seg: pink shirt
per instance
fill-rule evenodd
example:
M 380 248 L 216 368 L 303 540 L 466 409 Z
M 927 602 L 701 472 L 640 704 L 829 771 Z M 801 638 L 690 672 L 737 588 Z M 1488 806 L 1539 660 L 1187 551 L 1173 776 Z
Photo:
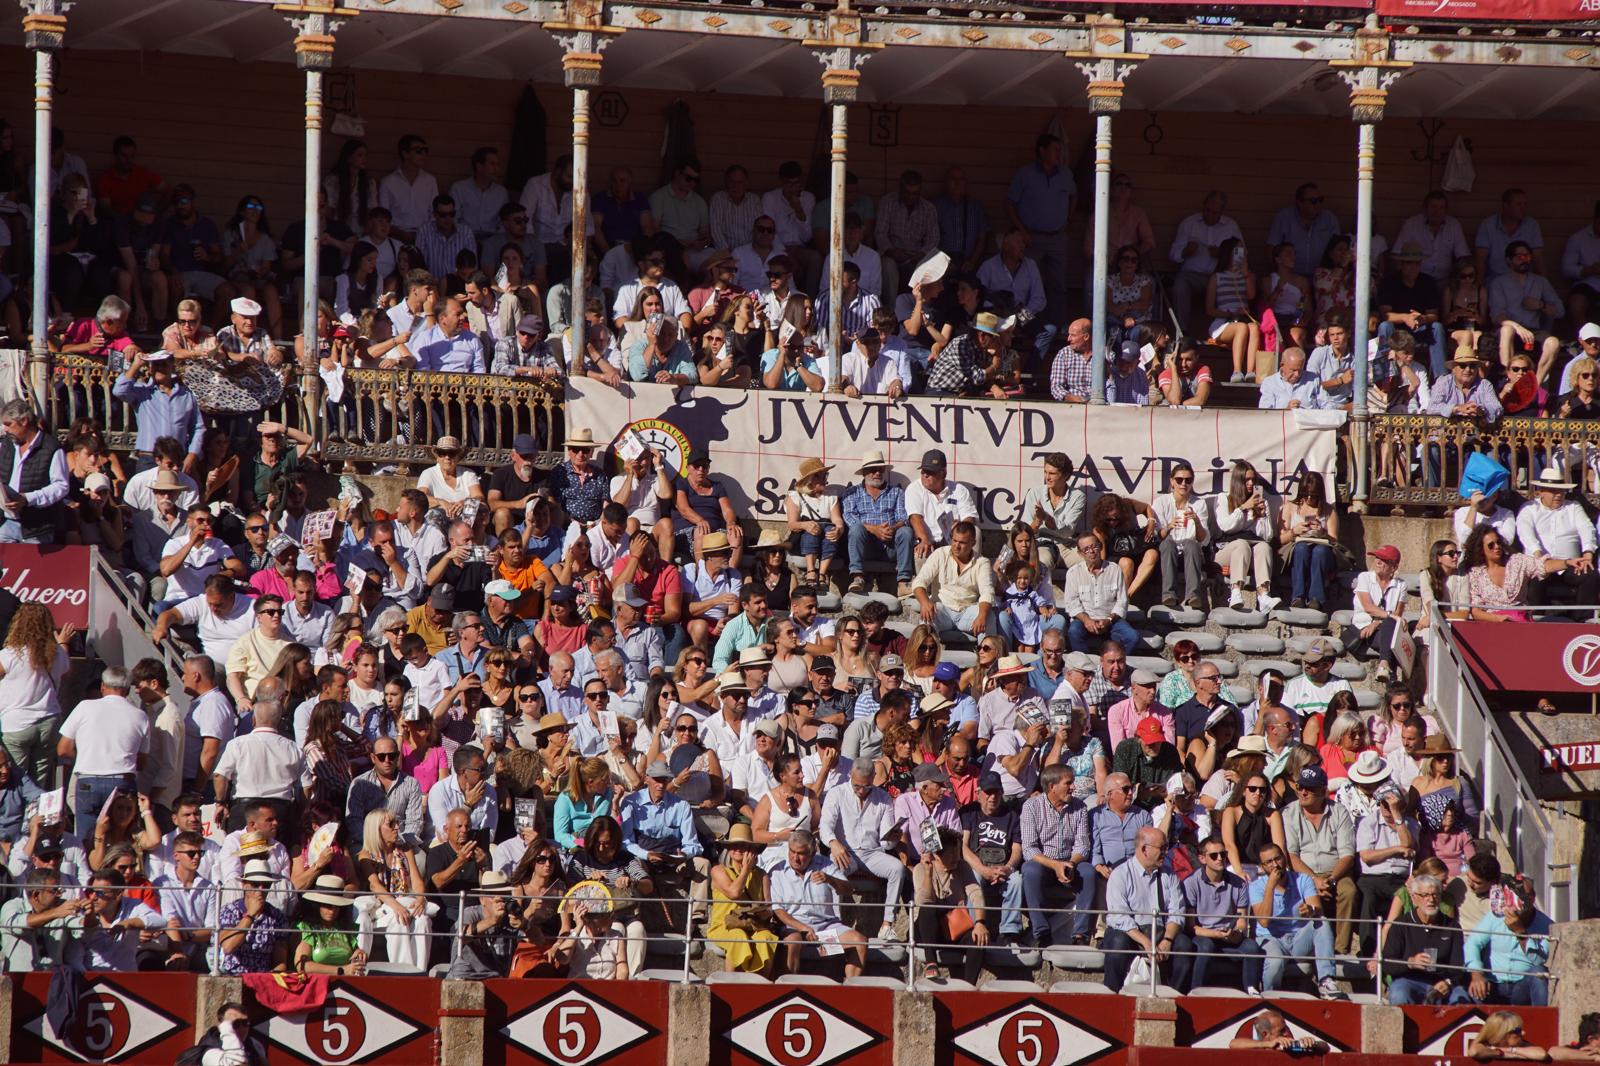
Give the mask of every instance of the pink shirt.
M 415 749 L 409 749 L 402 743 L 401 770 L 415 778 L 424 795 L 443 777 L 448 776 L 451 772 L 448 756 L 443 745 L 436 745 L 427 750 L 426 755 L 418 756 Z
M 1175 716 L 1172 710 L 1157 702 L 1152 702 L 1147 713 L 1143 716 L 1135 708 L 1134 700 L 1130 697 L 1111 706 L 1107 711 L 1107 725 L 1112 751 L 1124 740 L 1133 737 L 1138 723 L 1144 716 L 1155 715 L 1161 721 L 1166 741 L 1175 745 Z
M 293 598 L 292 586 L 277 571 L 275 567 L 269 567 L 253 574 L 249 582 L 259 594 L 280 596 L 286 603 Z M 326 563 L 316 569 L 315 595 L 319 601 L 337 599 L 343 594 L 334 565 Z

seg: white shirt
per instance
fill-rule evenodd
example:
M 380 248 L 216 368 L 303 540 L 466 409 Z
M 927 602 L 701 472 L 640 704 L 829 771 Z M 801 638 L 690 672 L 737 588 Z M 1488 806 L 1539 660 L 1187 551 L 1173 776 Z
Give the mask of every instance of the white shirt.
M 848 850 L 858 856 L 885 850 L 884 836 L 897 825 L 892 801 L 885 790 L 875 786 L 864 801 L 860 800 L 847 782 L 844 786 L 827 790 L 822 808 L 818 836 L 824 846 L 829 848 L 835 841 L 843 843 Z
M 383 178 L 379 185 L 379 203 L 391 212 L 393 228 L 414 233 L 432 216 L 432 201 L 439 195 L 435 176 L 420 170 L 414 182 L 408 181 L 401 170 L 397 168 Z
M 417 488 L 430 496 L 446 502 L 453 503 L 467 499 L 473 495 L 473 490 L 479 488 L 480 484 L 477 474 L 470 470 L 457 466 L 456 483 L 454 487 L 449 486 L 438 466 L 434 465 L 424 470 L 417 480 Z
M 1463 545 L 1474 529 L 1479 525 L 1487 523 L 1492 526 L 1509 545 L 1517 543 L 1517 516 L 1507 508 L 1496 506 L 1490 515 L 1484 515 L 1470 503 L 1456 509 L 1453 515 L 1453 532 L 1458 545 Z
M 418 695 L 418 703 L 424 714 L 430 714 L 432 708 L 442 697 L 445 691 L 451 684 L 448 669 L 444 663 L 437 659 L 432 659 L 420 668 L 409 663 L 403 668 L 403 673 Z
M 675 318 L 693 313 L 678 286 L 670 279 L 664 277 L 659 281 L 648 283 L 659 290 L 665 314 Z M 641 290 L 648 284 L 636 278 L 618 287 L 611 314 L 614 321 L 618 318 L 631 319 L 634 314 Z
M 1557 509 L 1549 509 L 1536 499 L 1526 504 L 1519 510 L 1516 521 L 1518 538 L 1524 550 L 1538 558 L 1568 559 L 1596 550 L 1598 538 L 1581 505 L 1570 500 Z
M 34 670 L 31 657 L 24 648 L 0 648 L 0 666 L 6 673 L 0 680 L 0 732 L 17 733 L 48 718 L 57 716 L 62 712 L 58 700 L 58 685 L 70 666 L 65 647 L 58 645 L 48 671 L 42 673 Z
M 1091 618 L 1120 618 L 1126 616 L 1128 604 L 1121 570 L 1117 565 L 1103 562 L 1098 573 L 1091 573 L 1086 563 L 1081 562 L 1069 570 L 1064 581 L 1064 596 L 1063 613 L 1069 618 L 1074 618 L 1079 614 L 1086 614 Z
M 76 744 L 75 772 L 80 778 L 113 776 L 135 773 L 139 755 L 148 754 L 150 747 L 151 720 L 144 710 L 122 696 L 114 694 L 80 702 L 61 726 L 60 735 L 74 740 Z
M 730 783 L 733 788 L 744 792 L 753 808 L 777 784 L 770 765 L 752 750 L 742 754 L 738 759 L 733 762 L 729 773 Z
M 164 835 L 158 848 L 148 853 L 146 857 L 149 869 L 149 880 L 155 881 L 162 876 L 176 877 L 175 866 L 172 849 L 181 830 L 175 828 Z M 202 835 L 202 852 L 198 872 L 199 878 L 216 883 L 216 868 L 222 852 L 221 845 L 210 836 Z
M 123 501 L 137 512 L 154 517 L 159 515 L 155 495 L 152 487 L 160 468 L 152 467 L 133 476 L 126 484 L 123 495 Z M 184 514 L 198 502 L 198 484 L 187 474 L 177 471 L 175 475 L 184 488 L 176 497 L 176 505 L 180 514 Z
M 301 750 L 294 742 L 273 729 L 257 727 L 251 733 L 236 738 L 226 746 L 214 774 L 234 783 L 230 793 L 234 801 L 247 798 L 288 800 L 294 797 L 294 783 L 297 779 L 303 789 L 310 789 L 314 777 L 307 766 Z
M 977 279 L 987 292 L 1006 291 L 1012 293 L 1018 307 L 1027 309 L 1037 315 L 1045 309 L 1047 301 L 1041 276 L 1035 260 L 1024 255 L 1014 272 L 1007 268 L 1001 255 L 997 254 L 982 262 L 977 273 Z
M 657 477 L 654 473 L 643 478 L 635 480 L 624 505 L 629 511 L 630 516 L 638 519 L 642 527 L 649 528 L 661 517 L 661 502 L 657 494 Z M 628 477 L 626 473 L 612 477 L 609 484 L 609 491 L 612 498 L 623 489 Z
M 1330 676 L 1325 684 L 1317 685 L 1304 673 L 1289 680 L 1286 684 L 1282 703 L 1293 710 L 1302 721 L 1310 715 L 1324 713 L 1333 696 L 1339 692 L 1351 690 L 1348 681 Z
M 1593 275 L 1579 278 L 1584 269 L 1600 261 L 1600 234 L 1596 233 L 1596 227 L 1592 224 L 1584 227 L 1570 237 L 1564 248 L 1561 264 L 1563 275 L 1575 285 L 1592 289 L 1600 289 L 1600 277 Z
M 193 700 L 185 719 L 185 740 L 183 764 L 184 781 L 194 779 L 199 771 L 203 743 L 206 738 L 218 739 L 224 750 L 235 734 L 238 722 L 236 712 L 222 688 L 214 688 Z
M 903 394 L 909 391 L 909 384 L 902 379 L 898 366 L 895 361 L 880 353 L 870 365 L 858 342 L 846 353 L 841 367 L 844 383 L 855 387 L 861 395 L 887 395 L 891 382 L 900 382 Z
M 1375 606 L 1392 614 L 1398 614 L 1406 594 L 1405 581 L 1397 576 L 1390 579 L 1387 585 L 1380 588 L 1376 574 L 1369 569 L 1357 575 L 1353 588 L 1354 611 L 1351 624 L 1359 630 L 1376 620 L 1363 609 L 1357 594 L 1365 592 Z
M 393 524 L 395 542 L 401 550 L 411 552 L 424 571 L 430 567 L 437 556 L 447 549 L 448 543 L 443 532 L 430 523 L 423 522 L 419 530 L 414 533 L 406 526 L 398 521 Z
M 737 730 L 727 722 L 721 712 L 706 717 L 700 724 L 699 737 L 701 745 L 715 751 L 721 764 L 725 766 L 732 766 L 744 753 L 753 751 L 754 733 L 750 726 L 761 719 L 761 715 L 747 710 Z
M 1416 243 L 1422 250 L 1421 270 L 1436 280 L 1443 281 L 1450 277 L 1456 259 L 1470 256 L 1471 252 L 1459 221 L 1452 216 L 1446 216 L 1437 233 L 1428 225 L 1424 214 L 1418 213 L 1406 219 L 1397 234 L 1392 247 L 1401 251 L 1409 244 Z M 1308 274 L 1315 264 L 1297 264 L 1297 268 Z
M 629 556 L 629 543 L 625 533 L 615 541 L 606 539 L 600 523 L 595 523 L 585 532 L 579 523 L 573 522 L 568 527 L 563 543 L 563 556 L 568 551 L 580 535 L 585 535 L 590 542 L 591 560 L 596 567 L 604 572 L 610 573 L 617 560 Z
M 739 287 L 747 291 L 762 292 L 768 288 L 768 282 L 765 276 L 766 265 L 774 256 L 786 253 L 785 245 L 779 240 L 775 240 L 770 250 L 765 255 L 756 250 L 752 244 L 747 243 L 734 247 L 733 254 L 736 270 L 736 282 Z
M 210 606 L 203 595 L 195 595 L 177 605 L 175 609 L 183 623 L 196 624 L 203 651 L 213 659 L 219 672 L 224 669 L 233 644 L 253 628 L 253 598 L 235 593 L 233 607 L 224 615 L 218 615 Z
M 778 188 L 765 193 L 762 198 L 762 213 L 774 219 L 777 230 L 777 239 L 785 244 L 804 246 L 811 241 L 813 227 L 816 220 L 814 193 L 802 191 L 799 195 L 803 218 L 796 214 L 784 196 L 782 189 Z
M 1217 264 L 1215 256 L 1207 247 L 1218 247 L 1225 240 L 1231 237 L 1243 240 L 1242 234 L 1235 220 L 1224 215 L 1219 217 L 1217 223 L 1207 224 L 1202 213 L 1196 213 L 1187 217 L 1180 223 L 1169 251 L 1169 259 L 1180 264 L 1181 271 L 1209 274 L 1215 271 Z M 1197 251 L 1186 259 L 1183 254 L 1184 247 L 1192 241 L 1198 245 Z M 1303 269 L 1311 269 L 1310 264 Z
M 843 250 L 843 262 L 856 264 L 860 272 L 859 285 L 861 291 L 882 298 L 882 277 L 881 256 L 873 249 L 862 243 L 855 251 Z M 832 256 L 830 252 L 824 259 L 820 275 L 822 288 L 827 291 L 831 274 Z
M 508 192 L 502 184 L 491 182 L 487 189 L 480 189 L 474 180 L 469 177 L 458 180 L 451 185 L 449 192 L 457 207 L 458 224 L 468 226 L 480 241 L 500 231 L 499 210 L 508 200 Z
M 1191 495 L 1187 507 L 1193 511 L 1194 520 L 1183 519 L 1171 529 L 1168 538 L 1180 542 L 1197 540 L 1199 530 L 1205 530 L 1209 538 L 1210 522 L 1210 506 L 1203 497 Z M 1166 493 L 1157 496 L 1151 507 L 1152 513 L 1163 528 L 1174 523 L 1179 518 L 1179 509 L 1172 494 Z
M 838 791 L 847 790 L 853 761 L 847 757 L 840 755 L 825 779 L 821 784 L 821 794 L 827 797 Z M 815 780 L 821 768 L 820 756 L 816 751 L 801 758 L 802 779 L 808 783 Z
M 906 514 L 922 516 L 934 545 L 942 545 L 948 543 L 953 525 L 960 519 L 978 521 L 978 512 L 975 496 L 970 488 L 947 477 L 943 489 L 936 494 L 925 487 L 917 477 L 904 491 Z
M 224 561 L 234 556 L 232 550 L 218 538 L 211 537 L 193 548 L 176 571 L 168 579 L 168 600 L 174 599 L 180 594 L 186 597 L 198 596 L 203 590 L 206 579 L 220 570 Z M 190 540 L 189 531 L 185 528 L 168 540 L 161 553 L 163 560 L 177 554 Z

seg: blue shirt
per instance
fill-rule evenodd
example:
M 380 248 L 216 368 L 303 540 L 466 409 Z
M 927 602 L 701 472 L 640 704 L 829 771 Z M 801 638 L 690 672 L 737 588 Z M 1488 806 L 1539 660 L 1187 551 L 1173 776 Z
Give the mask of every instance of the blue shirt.
M 23 836 L 23 816 L 28 804 L 36 802 L 43 792 L 22 768 L 13 763 L 8 783 L 0 787 L 0 838 L 16 842 Z
M 784 369 L 780 382 L 779 389 L 785 391 L 807 391 L 807 388 L 797 369 L 790 367 Z M 774 348 L 763 352 L 761 368 L 763 374 L 770 370 L 780 357 L 780 349 Z M 820 376 L 821 373 L 816 362 L 809 354 L 804 354 L 801 363 L 808 372 Z
M 1511 234 L 1506 232 L 1501 216 L 1498 212 L 1482 220 L 1476 231 L 1473 244 L 1475 249 L 1485 249 L 1487 257 L 1480 283 L 1487 285 L 1510 270 L 1505 258 L 1506 249 L 1512 243 L 1519 241 L 1526 243 L 1534 253 L 1540 251 L 1544 245 L 1541 229 L 1537 221 L 1530 217 L 1524 217 Z
M 1308 920 L 1298 916 L 1298 908 L 1302 902 L 1316 898 L 1318 894 L 1314 881 L 1308 875 L 1296 873 L 1288 877 L 1283 885 L 1283 891 L 1275 893 L 1271 911 L 1272 918 L 1264 922 L 1256 918 L 1258 929 L 1264 927 L 1266 935 L 1275 938 L 1293 934 L 1299 925 Z M 1249 899 L 1252 909 L 1264 899 L 1267 881 L 1266 875 L 1262 875 L 1252 880 L 1249 885 Z
M 1106 919 L 1108 927 L 1126 932 L 1133 929 L 1149 930 L 1153 921 L 1159 918 L 1161 924 L 1171 924 L 1182 928 L 1184 903 L 1183 893 L 1175 876 L 1160 865 L 1149 871 L 1137 862 L 1130 860 L 1117 867 L 1107 881 L 1105 892 Z
M 1319 266 L 1329 241 L 1340 232 L 1337 218 L 1331 211 L 1321 210 L 1308 224 L 1303 220 L 1296 205 L 1289 205 L 1277 213 L 1269 229 L 1268 244 L 1274 246 L 1286 242 L 1292 244 L 1296 251 L 1296 264 L 1307 274 Z
M 847 525 L 884 525 L 907 520 L 904 491 L 899 485 L 887 485 L 875 498 L 870 495 L 862 484 L 856 484 L 842 499 L 842 515 Z
M 1466 965 L 1472 970 L 1483 972 L 1495 983 L 1515 982 L 1529 976 L 1542 975 L 1548 971 L 1549 941 L 1541 938 L 1550 936 L 1552 922 L 1543 912 L 1536 912 L 1524 935 L 1528 938 L 1525 943 L 1519 942 L 1502 917 L 1491 912 L 1483 917 L 1467 937 L 1465 948 Z
M 1071 201 L 1076 192 L 1076 182 L 1071 172 L 1066 166 L 1058 166 L 1054 172 L 1048 175 L 1036 160 L 1020 168 L 1014 176 L 1008 190 L 1007 198 L 1015 208 L 1019 219 L 1028 230 L 1043 233 L 1054 233 L 1064 228 L 1067 223 Z
M 681 338 L 675 341 L 664 362 L 651 367 L 647 355 L 647 341 L 640 340 L 629 347 L 627 354 L 627 365 L 630 380 L 640 382 L 654 380 L 655 373 L 663 369 L 671 375 L 686 375 L 695 383 L 698 379 L 693 356 L 687 344 Z
M 162 390 L 151 382 L 139 381 L 121 375 L 111 389 L 114 397 L 134 408 L 137 430 L 135 451 L 152 452 L 156 440 L 162 437 L 171 437 L 185 444 L 190 454 L 199 455 L 205 426 L 193 395 L 181 382 L 175 382 L 170 391 Z
M 1106 403 L 1111 404 L 1127 404 L 1144 406 L 1149 404 L 1149 377 L 1142 368 L 1135 367 L 1131 372 L 1125 375 L 1112 371 L 1108 373 L 1105 387 Z
M 1115 866 L 1133 857 L 1138 831 L 1152 824 L 1149 812 L 1139 806 L 1130 807 L 1121 820 L 1108 806 L 1100 806 L 1093 809 L 1090 826 L 1091 844 L 1091 862 L 1095 865 Z
M 469 673 L 476 674 L 480 680 L 487 680 L 487 649 L 480 644 L 470 661 L 460 650 L 458 646 L 447 648 L 434 657 L 445 665 L 452 685 L 460 681 L 463 676 Z
M 1299 400 L 1301 407 L 1308 409 L 1323 409 L 1329 406 L 1329 402 L 1322 392 L 1320 379 L 1307 369 L 1303 369 L 1301 376 L 1296 383 L 1290 384 L 1277 372 L 1262 380 L 1257 407 L 1264 410 L 1285 410 L 1292 401 Z
M 457 776 L 453 773 L 438 780 L 427 793 L 428 814 L 435 833 L 442 834 L 450 812 L 458 807 L 467 808 L 464 793 Z M 486 784 L 483 797 L 475 807 L 469 808 L 469 828 L 473 830 L 487 829 L 492 837 L 498 825 L 499 812 L 496 792 L 493 784 Z
M 414 337 L 410 346 L 416 358 L 416 369 L 426 371 L 487 373 L 488 369 L 481 340 L 477 334 L 463 327 L 452 337 L 447 337 L 436 323 L 424 328 Z
M 702 850 L 693 821 L 692 809 L 688 803 L 669 792 L 664 793 L 659 804 L 651 803 L 648 786 L 628 795 L 622 803 L 622 824 L 625 847 L 629 853 L 642 860 L 651 852 L 679 852 L 688 856 L 700 856 Z

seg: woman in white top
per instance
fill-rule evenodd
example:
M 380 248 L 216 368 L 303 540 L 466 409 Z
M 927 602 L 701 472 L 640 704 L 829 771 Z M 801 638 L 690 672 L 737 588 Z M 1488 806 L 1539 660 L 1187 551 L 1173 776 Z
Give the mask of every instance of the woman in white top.
M 42 788 L 52 783 L 61 715 L 57 689 L 69 665 L 65 646 L 77 630 L 70 623 L 56 630 L 48 607 L 34 603 L 22 603 L 17 609 L 0 656 L 0 734 L 13 766 L 26 773 Z
M 787 527 L 791 535 L 799 534 L 799 553 L 805 558 L 805 584 L 817 587 L 820 583 L 822 571 L 837 552 L 844 527 L 839 497 L 827 492 L 828 474 L 833 467 L 813 458 L 802 460 L 798 474 L 785 500 Z
M 1273 573 L 1276 506 L 1267 498 L 1266 485 L 1250 462 L 1239 460 L 1231 468 L 1228 494 L 1219 504 L 1216 520 L 1218 533 L 1216 555 L 1217 565 L 1226 569 L 1230 586 L 1229 607 L 1242 607 L 1246 585 L 1256 589 L 1255 611 L 1266 613 L 1276 608 L 1280 601 L 1270 595 Z
M 767 846 L 757 861 L 762 869 L 770 872 L 787 862 L 788 842 L 796 829 L 812 831 L 819 821 L 816 800 L 805 788 L 800 756 L 790 753 L 782 753 L 773 762 L 773 776 L 776 783 L 757 805 L 752 821 L 752 834 L 756 842 Z
M 773 620 L 768 630 L 774 646 L 772 662 L 766 686 L 773 691 L 784 694 L 807 685 L 807 660 L 802 650 L 796 623 L 789 617 Z
M 1396 575 L 1401 558 L 1398 548 L 1391 545 L 1383 545 L 1368 554 L 1373 561 L 1372 568 L 1356 576 L 1353 592 L 1355 607 L 1352 622 L 1345 636 L 1346 645 L 1359 655 L 1376 653 L 1381 660 L 1377 669 L 1378 680 L 1387 682 L 1392 674 L 1395 658 L 1392 646 L 1396 626 L 1404 625 L 1403 608 L 1406 593 L 1405 582 Z
M 1260 326 L 1248 310 L 1256 294 L 1256 282 L 1248 267 L 1246 249 L 1241 239 L 1230 237 L 1222 242 L 1217 251 L 1217 268 L 1208 281 L 1205 296 L 1206 312 L 1212 319 L 1209 334 L 1211 339 L 1232 349 L 1233 372 L 1229 381 L 1236 383 L 1255 380 L 1255 364 L 1260 345 Z
M 459 456 L 462 449 L 461 443 L 455 436 L 443 436 L 435 446 L 436 464 L 422 472 L 418 479 L 417 488 L 427 494 L 430 507 L 441 507 L 452 520 L 459 517 L 467 499 L 485 500 L 484 492 L 476 473 L 459 467 Z
M 1466 612 L 1454 609 L 1455 605 L 1469 602 L 1466 575 L 1459 573 L 1461 550 L 1456 542 L 1446 539 L 1434 541 L 1430 549 L 1428 567 L 1419 576 L 1419 588 L 1422 616 L 1415 633 L 1418 640 L 1425 644 L 1431 644 L 1431 606 L 1437 605 L 1449 618 L 1464 617 Z
M 1290 346 L 1304 347 L 1306 337 L 1304 325 L 1308 309 L 1308 295 L 1312 289 L 1307 278 L 1296 272 L 1296 257 L 1294 243 L 1282 242 L 1274 249 L 1273 258 L 1274 269 L 1265 282 L 1264 304 L 1272 311 L 1277 323 L 1280 351 Z
M 1170 608 L 1178 605 L 1177 576 L 1180 564 L 1184 573 L 1184 601 L 1187 607 L 1199 609 L 1202 605 L 1204 548 L 1209 536 L 1209 508 L 1206 502 L 1193 494 L 1195 472 L 1187 462 L 1180 462 L 1174 469 L 1170 478 L 1172 491 L 1158 496 L 1152 504 L 1151 511 L 1161 538 L 1159 553 L 1162 578 L 1162 602 Z

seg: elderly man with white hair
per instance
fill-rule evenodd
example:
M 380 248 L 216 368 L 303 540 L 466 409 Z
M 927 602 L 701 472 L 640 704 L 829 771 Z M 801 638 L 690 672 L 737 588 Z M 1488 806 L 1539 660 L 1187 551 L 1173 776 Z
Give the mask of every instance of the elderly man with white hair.
M 1305 373 L 1307 355 L 1301 348 L 1292 347 L 1285 350 L 1280 357 L 1278 371 L 1262 380 L 1257 406 L 1264 410 L 1323 409 L 1334 405 L 1323 392 L 1320 380 L 1314 375 Z
M 1412 901 L 1412 914 L 1405 920 L 1392 923 L 1385 934 L 1382 952 L 1384 973 L 1391 978 L 1388 997 L 1390 1003 L 1397 1006 L 1430 1003 L 1468 1004 L 1474 1002 L 1465 983 L 1463 931 L 1456 920 L 1442 913 L 1443 886 L 1438 878 L 1424 874 L 1412 878 L 1406 887 Z
M 48 544 L 57 542 L 64 519 L 63 503 L 70 490 L 66 458 L 53 433 L 45 431 L 29 401 L 19 398 L 0 405 L 0 479 L 4 483 L 0 491 L 0 543 Z
M 217 803 L 216 819 L 227 823 L 231 830 L 243 827 L 245 810 L 251 800 L 272 800 L 282 812 L 299 795 L 309 790 L 314 780 L 298 744 L 278 731 L 286 711 L 278 698 L 262 698 L 258 696 L 253 703 L 254 728 L 249 734 L 235 736 L 226 746 L 213 774 L 213 782 Z

